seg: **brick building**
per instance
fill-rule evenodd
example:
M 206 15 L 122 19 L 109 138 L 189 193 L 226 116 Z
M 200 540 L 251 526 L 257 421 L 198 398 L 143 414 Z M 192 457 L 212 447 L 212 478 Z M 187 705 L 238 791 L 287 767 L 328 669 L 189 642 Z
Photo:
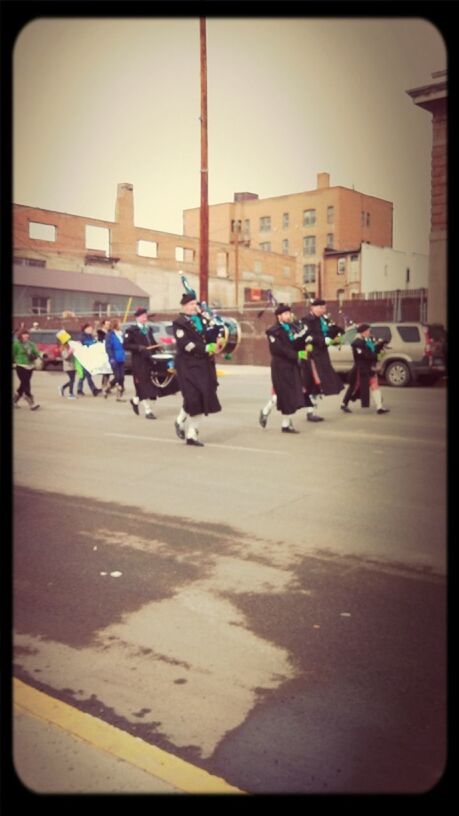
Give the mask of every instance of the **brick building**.
M 429 290 L 428 321 L 447 325 L 447 162 L 447 103 L 448 95 L 446 70 L 432 73 L 433 83 L 406 91 L 416 105 L 432 113 L 433 136 L 431 166 L 431 223 L 429 257 Z
M 317 189 L 309 191 L 262 199 L 253 193 L 235 193 L 233 202 L 209 206 L 209 238 L 233 244 L 237 239 L 241 247 L 294 256 L 296 265 L 296 283 L 300 286 L 304 285 L 311 296 L 322 295 L 327 283 L 324 279 L 324 251 L 328 249 L 339 250 L 357 247 L 366 242 L 380 246 L 392 247 L 393 235 L 393 203 L 341 186 L 330 186 L 330 175 L 324 172 L 317 175 Z M 186 237 L 199 236 L 199 208 L 183 210 L 183 230 Z
M 29 272 L 37 271 L 36 280 L 45 281 L 43 270 L 54 270 L 64 279 L 67 272 L 80 273 L 83 277 L 88 275 L 107 276 L 107 293 L 113 290 L 115 278 L 131 281 L 149 298 L 149 309 L 154 310 L 176 310 L 183 288 L 178 272 L 183 271 L 192 286 L 199 291 L 199 238 L 136 227 L 134 221 L 134 197 L 132 184 L 118 184 L 114 222 L 16 204 L 13 207 L 13 253 L 16 276 L 26 265 Z M 271 289 L 279 300 L 294 301 L 300 293 L 295 274 L 296 260 L 289 255 L 232 245 L 223 241 L 209 241 L 209 301 L 219 307 L 232 307 L 237 301 L 240 305 L 253 289 L 257 298 L 265 289 Z M 59 311 L 53 307 L 52 298 L 49 294 L 49 311 Z M 61 288 L 68 292 L 68 285 Z

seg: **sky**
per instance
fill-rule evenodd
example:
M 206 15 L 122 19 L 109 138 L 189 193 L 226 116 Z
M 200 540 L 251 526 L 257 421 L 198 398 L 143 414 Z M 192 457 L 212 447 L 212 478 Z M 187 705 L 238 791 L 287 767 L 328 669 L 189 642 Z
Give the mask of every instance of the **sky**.
M 209 205 L 233 200 L 234 192 L 249 191 L 263 198 L 315 189 L 317 172 L 329 172 L 331 186 L 339 185 L 394 202 L 394 249 L 429 254 L 432 114 L 417 107 L 405 91 L 433 82 L 431 73 L 447 67 L 447 49 L 441 34 L 431 22 L 422 18 L 231 18 L 207 18 L 208 147 Z M 39 18 L 27 24 L 16 40 L 13 55 L 13 202 L 113 222 L 118 183 L 133 183 L 135 226 L 181 234 L 183 230 L 182 210 L 200 206 L 200 43 L 198 18 Z

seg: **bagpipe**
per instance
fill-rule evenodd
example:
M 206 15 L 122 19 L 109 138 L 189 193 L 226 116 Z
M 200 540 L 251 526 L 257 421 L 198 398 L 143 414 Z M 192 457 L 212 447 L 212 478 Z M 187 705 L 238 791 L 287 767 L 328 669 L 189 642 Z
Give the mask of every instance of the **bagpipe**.
M 239 323 L 233 318 L 219 315 L 217 311 L 209 306 L 205 301 L 198 301 L 199 314 L 203 319 L 203 324 L 206 343 L 215 343 L 217 346 L 215 354 L 224 352 L 224 358 L 229 360 L 241 341 L 241 331 Z M 186 292 L 197 298 L 196 292 L 190 285 L 186 277 L 183 272 L 179 272 L 182 284 Z

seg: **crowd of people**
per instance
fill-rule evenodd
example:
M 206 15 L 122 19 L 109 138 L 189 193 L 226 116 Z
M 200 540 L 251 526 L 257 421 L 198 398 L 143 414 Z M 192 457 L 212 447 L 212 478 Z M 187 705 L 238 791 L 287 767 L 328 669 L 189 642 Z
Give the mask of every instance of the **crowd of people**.
M 259 424 L 265 429 L 273 407 L 281 413 L 281 433 L 298 433 L 293 424 L 293 416 L 298 410 L 305 409 L 307 421 L 323 422 L 317 411 L 318 399 L 330 395 L 339 395 L 345 387 L 341 379 L 332 368 L 328 346 L 338 342 L 344 331 L 326 317 L 326 301 L 316 298 L 310 302 L 309 312 L 298 320 L 288 304 L 279 303 L 274 310 L 275 322 L 266 332 L 271 358 L 271 397 L 259 413 Z M 58 389 L 60 396 L 72 399 L 83 396 L 86 382 L 94 398 L 102 394 L 106 399 L 115 390 L 117 401 L 124 401 L 126 351 L 130 351 L 135 394 L 130 400 L 131 409 L 139 417 L 141 408 L 146 419 L 156 419 L 151 403 L 161 394 L 152 377 L 151 353 L 160 347 L 148 322 L 148 310 L 140 306 L 134 313 L 135 321 L 122 332 L 118 318 L 104 320 L 97 330 L 90 322 L 82 325 L 78 345 L 72 344 L 70 335 L 64 330 L 57 332 L 66 380 Z M 207 312 L 203 310 L 194 291 L 185 291 L 180 302 L 180 312 L 172 323 L 176 342 L 176 352 L 173 364 L 177 383 L 175 390 L 182 393 L 182 405 L 174 424 L 176 435 L 189 446 L 204 447 L 199 437 L 201 418 L 222 410 L 217 396 L 218 382 L 215 357 L 223 349 L 224 341 L 221 336 L 216 336 Z M 384 343 L 372 338 L 369 324 L 362 323 L 357 328 L 357 333 L 352 345 L 354 363 L 347 388 L 340 407 L 345 414 L 352 413 L 348 403 L 360 399 L 362 408 L 369 407 L 371 394 L 379 415 L 389 413 L 383 405 L 376 368 Z M 29 330 L 23 328 L 13 340 L 13 362 L 20 382 L 12 400 L 16 407 L 23 396 L 32 411 L 38 408 L 31 391 L 31 381 L 34 370 L 42 355 L 32 340 Z M 101 388 L 97 387 L 84 355 L 79 349 L 91 348 L 95 343 L 104 344 L 106 362 L 96 370 L 102 375 Z

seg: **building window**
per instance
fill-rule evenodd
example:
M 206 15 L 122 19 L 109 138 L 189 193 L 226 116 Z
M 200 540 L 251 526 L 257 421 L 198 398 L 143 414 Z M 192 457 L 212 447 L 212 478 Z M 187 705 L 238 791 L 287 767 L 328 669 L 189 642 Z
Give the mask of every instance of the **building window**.
M 262 270 L 262 265 L 260 261 L 254 261 L 254 272 L 257 274 L 261 274 Z
M 291 271 L 289 267 L 283 267 L 283 274 L 284 278 L 289 279 L 291 276 Z
M 410 268 L 406 268 L 406 283 L 409 283 L 410 281 Z
M 137 255 L 143 257 L 158 258 L 158 246 L 157 242 L 144 240 L 137 240 Z
M 340 258 L 338 259 L 337 268 L 337 273 L 338 275 L 345 274 L 346 268 L 346 258 Z
M 232 234 L 237 233 L 238 235 L 241 231 L 242 224 L 241 220 L 232 220 L 231 223 L 231 232 Z
M 29 236 L 31 239 L 49 241 L 56 242 L 56 227 L 52 225 L 42 223 L 34 222 L 29 222 Z
M 282 242 L 282 253 L 285 254 L 289 254 L 289 243 L 288 239 L 284 239 Z
M 244 219 L 243 224 L 243 229 L 245 233 L 250 233 L 250 219 Z
M 336 294 L 336 298 L 338 301 L 339 306 L 342 306 L 344 300 L 345 290 L 343 289 L 338 289 Z
M 327 233 L 327 248 L 333 248 L 333 243 L 334 237 L 333 233 L 329 233 L 328 235 Z
M 271 251 L 271 243 L 269 242 L 263 242 L 259 244 L 260 249 L 264 251 Z
M 303 238 L 303 255 L 315 255 L 316 251 L 316 240 L 315 236 L 308 236 Z
M 327 209 L 327 223 L 330 224 L 334 224 L 334 206 L 328 206 Z
M 30 258 L 14 258 L 14 264 L 19 265 L 38 267 L 42 268 L 46 266 L 46 262 L 43 260 L 34 259 Z
M 303 212 L 303 226 L 315 225 L 316 221 L 316 210 L 314 209 L 308 209 Z
M 271 219 L 270 215 L 265 217 L 261 217 L 260 220 L 260 231 L 271 231 Z
M 361 211 L 361 226 L 364 227 L 365 225 L 365 212 L 363 211 Z
M 370 214 L 368 211 L 366 214 L 366 226 L 369 227 L 370 225 Z
M 282 227 L 285 229 L 289 227 L 289 213 L 283 213 L 282 218 Z
M 46 314 L 50 314 L 51 303 L 51 299 L 49 298 L 38 296 L 34 296 L 36 297 L 32 297 L 32 314 L 39 315 Z
M 85 246 L 87 249 L 98 250 L 102 250 L 106 258 L 110 253 L 110 231 L 108 228 L 96 227 L 97 226 L 86 225 L 85 230 Z
M 110 310 L 108 302 L 95 301 L 93 305 L 93 312 L 94 316 L 101 317 L 106 314 L 110 314 Z
M 316 283 L 316 264 L 307 264 L 303 266 L 303 283 Z

